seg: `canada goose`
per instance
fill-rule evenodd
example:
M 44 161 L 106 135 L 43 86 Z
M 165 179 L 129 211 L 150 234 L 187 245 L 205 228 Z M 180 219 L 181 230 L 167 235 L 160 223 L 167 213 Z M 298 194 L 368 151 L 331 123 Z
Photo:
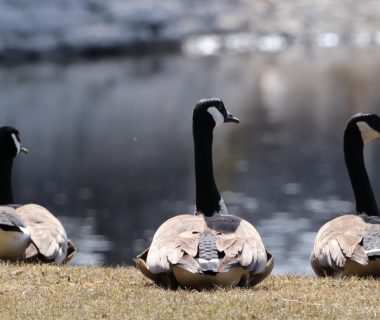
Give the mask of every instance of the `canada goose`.
M 355 197 L 357 213 L 344 215 L 331 220 L 321 227 L 316 237 L 313 251 L 310 258 L 311 265 L 317 276 L 342 276 L 346 275 L 369 276 L 380 276 L 380 215 L 367 173 L 365 166 L 363 151 L 364 144 L 380 136 L 380 118 L 373 114 L 357 114 L 349 120 L 344 133 L 344 152 L 346 165 Z
M 160 285 L 168 287 L 175 287 L 180 286 L 200 289 L 215 286 L 230 287 L 239 286 L 246 287 L 253 286 L 269 275 L 273 268 L 274 260 L 270 253 L 265 250 L 264 245 L 256 229 L 247 221 L 236 216 L 229 215 L 215 183 L 213 172 L 212 153 L 213 129 L 224 122 L 239 122 L 239 120 L 227 112 L 222 100 L 215 98 L 201 99 L 195 106 L 193 114 L 193 130 L 195 161 L 196 202 L 196 214 L 187 214 L 175 216 L 162 224 L 155 233 L 150 247 L 135 258 L 137 268 L 146 276 Z
M 72 242 L 67 238 L 66 233 L 61 223 L 46 209 L 36 204 L 18 205 L 14 204 L 13 199 L 11 180 L 13 161 L 14 157 L 18 154 L 28 152 L 21 145 L 18 131 L 12 127 L 1 127 L 0 130 L 0 232 L 0 259 L 48 262 L 59 264 L 67 262 L 73 258 L 76 250 Z

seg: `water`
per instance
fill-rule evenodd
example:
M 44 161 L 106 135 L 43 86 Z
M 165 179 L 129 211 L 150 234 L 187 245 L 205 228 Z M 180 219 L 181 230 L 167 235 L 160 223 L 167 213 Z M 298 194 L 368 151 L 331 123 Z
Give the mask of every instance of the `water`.
M 155 229 L 166 219 L 176 214 L 194 212 L 194 196 L 193 150 L 191 130 L 192 106 L 203 96 L 221 96 L 230 111 L 242 120 L 239 125 L 223 125 L 215 131 L 214 160 L 216 180 L 231 214 L 235 214 L 252 221 L 262 236 L 266 247 L 276 257 L 275 274 L 290 272 L 312 274 L 308 261 L 317 229 L 330 218 L 354 209 L 353 197 L 343 160 L 342 135 L 347 118 L 358 112 L 380 112 L 380 93 L 378 89 L 380 60 L 379 49 L 334 49 L 314 51 L 295 47 L 278 54 L 249 54 L 203 57 L 179 55 L 145 56 L 61 64 L 44 63 L 0 68 L 0 118 L 2 124 L 13 125 L 20 129 L 22 142 L 31 152 L 27 155 L 16 159 L 14 173 L 15 200 L 21 203 L 35 202 L 46 206 L 62 220 L 70 236 L 80 248 L 73 264 L 131 264 L 134 256 L 148 246 Z M 380 172 L 375 169 L 380 150 L 376 142 L 366 149 L 367 165 L 375 190 L 379 190 Z

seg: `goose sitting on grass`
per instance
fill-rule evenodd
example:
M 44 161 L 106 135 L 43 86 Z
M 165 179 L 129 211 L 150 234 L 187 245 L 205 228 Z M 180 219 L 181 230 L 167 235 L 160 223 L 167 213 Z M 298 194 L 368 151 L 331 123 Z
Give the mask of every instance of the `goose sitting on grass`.
M 323 225 L 317 234 L 310 260 L 312 268 L 318 276 L 343 276 L 347 275 L 364 276 L 380 276 L 380 215 L 365 166 L 363 152 L 364 144 L 380 136 L 380 118 L 374 114 L 357 114 L 349 120 L 344 133 L 344 150 L 345 160 L 356 202 L 356 213 L 339 216 Z
M 21 153 L 27 153 L 27 150 L 21 145 L 18 131 L 12 127 L 1 127 L 0 130 L 0 259 L 14 261 L 39 262 L 48 262 L 58 264 L 65 263 L 72 259 L 76 251 L 74 244 L 67 238 L 65 230 L 59 220 L 43 207 L 36 204 L 32 204 L 20 205 L 14 204 L 13 197 L 11 179 L 13 163 L 15 156 Z
M 274 259 L 266 250 L 260 236 L 256 230 L 248 221 L 233 215 L 229 215 L 214 180 L 212 156 L 213 131 L 216 126 L 226 122 L 238 123 L 239 120 L 227 112 L 222 100 L 215 98 L 201 99 L 196 105 L 193 112 L 193 131 L 195 158 L 196 197 L 196 214 L 185 214 L 176 216 L 163 223 L 155 233 L 150 248 L 141 253 L 135 260 L 137 268 L 146 276 L 160 285 L 167 287 L 175 287 L 179 286 L 199 289 L 217 286 L 226 287 L 252 287 L 267 277 L 273 269 Z

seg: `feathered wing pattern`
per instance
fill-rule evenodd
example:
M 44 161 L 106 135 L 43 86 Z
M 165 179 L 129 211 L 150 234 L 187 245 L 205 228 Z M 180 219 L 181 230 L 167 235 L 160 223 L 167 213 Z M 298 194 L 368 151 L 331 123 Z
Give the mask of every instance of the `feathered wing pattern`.
M 267 261 L 267 255 L 262 241 L 260 236 L 256 230 L 251 224 L 244 220 L 236 217 L 234 217 L 236 220 L 236 230 L 232 233 L 221 233 L 217 238 L 217 247 L 219 251 L 223 251 L 225 254 L 225 260 L 234 261 L 240 265 L 255 273 L 259 273 L 264 271 Z M 220 218 L 225 218 L 230 220 L 232 216 L 221 216 Z
M 24 222 L 16 213 L 16 209 L 12 207 L 8 206 L 0 206 L 0 225 L 2 225 L 16 228 L 20 226 L 25 228 L 25 224 Z
M 178 262 L 184 255 L 186 253 L 192 257 L 196 255 L 198 248 L 198 234 L 204 230 L 205 226 L 205 222 L 197 216 L 189 215 L 179 215 L 168 220 L 159 227 L 155 234 L 147 256 L 147 265 L 149 266 L 149 270 L 154 274 L 168 272 L 171 268 L 171 264 L 177 264 Z
M 368 229 L 368 226 L 361 216 L 353 215 L 345 215 L 334 219 L 324 225 L 318 233 L 315 242 L 314 249 L 311 256 L 311 264 L 317 275 L 331 275 L 338 271 L 344 267 L 348 259 L 356 262 L 362 265 L 368 265 L 368 258 L 363 248 L 362 243 L 364 237 Z
M 33 243 L 26 250 L 26 260 L 42 259 L 44 261 L 53 262 L 58 264 L 66 262 L 74 256 L 75 248 L 71 241 L 67 239 L 66 233 L 60 221 L 56 218 L 46 209 L 36 204 L 28 204 L 17 208 L 16 212 L 25 222 L 30 232 Z
M 254 283 L 257 283 L 266 277 L 271 271 L 273 267 L 273 258 L 265 249 L 260 236 L 252 225 L 243 219 L 234 216 L 224 215 L 217 215 L 212 217 L 206 218 L 202 215 L 181 215 L 170 219 L 161 225 L 155 234 L 150 248 L 146 253 L 146 261 L 144 261 L 144 252 L 136 258 L 136 265 L 145 275 L 150 274 L 148 277 L 158 283 L 162 280 L 163 274 L 171 274 L 173 266 L 180 267 L 194 274 L 202 272 L 202 268 L 196 260 L 198 252 L 199 240 L 201 234 L 211 234 L 215 236 L 216 240 L 216 248 L 222 254 L 216 271 L 222 273 L 227 272 L 234 267 L 242 268 L 242 274 L 247 275 L 248 282 L 252 281 L 251 276 L 262 274 L 262 279 Z

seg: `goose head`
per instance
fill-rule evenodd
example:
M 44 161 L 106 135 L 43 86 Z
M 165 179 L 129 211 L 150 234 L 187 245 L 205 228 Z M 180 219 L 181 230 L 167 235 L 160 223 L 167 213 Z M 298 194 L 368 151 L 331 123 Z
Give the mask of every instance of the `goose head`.
M 0 154 L 5 156 L 6 155 L 12 157 L 12 158 L 16 156 L 17 154 L 22 153 L 26 153 L 29 151 L 21 145 L 21 143 L 18 130 L 12 127 L 8 126 L 3 126 L 5 127 L 0 127 Z
M 227 111 L 222 100 L 218 98 L 204 98 L 199 101 L 196 105 L 194 109 L 193 116 L 193 129 L 208 129 L 212 131 L 214 128 L 221 124 L 230 122 L 235 123 L 239 123 L 239 119 L 235 117 Z
M 351 128 L 353 132 L 359 132 L 363 145 L 375 139 L 380 137 L 380 117 L 375 114 L 366 114 L 360 113 L 353 116 L 349 121 L 347 125 L 347 129 Z

